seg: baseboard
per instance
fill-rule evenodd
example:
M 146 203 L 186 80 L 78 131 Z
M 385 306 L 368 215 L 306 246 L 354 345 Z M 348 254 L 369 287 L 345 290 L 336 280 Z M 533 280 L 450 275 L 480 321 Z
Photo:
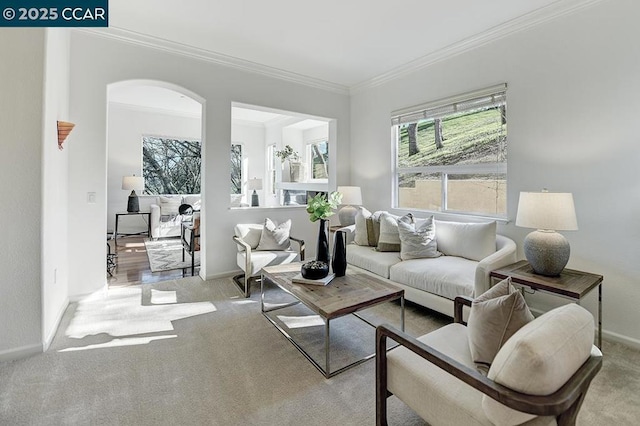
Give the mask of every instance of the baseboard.
M 602 339 L 610 342 L 614 342 L 619 343 L 632 348 L 640 350 L 640 340 L 604 329 L 602 331 Z M 531 311 L 536 317 L 546 312 L 542 310 L 535 308 L 530 307 Z M 597 338 L 597 326 L 595 332 Z
M 42 344 L 34 344 L 11 349 L 3 351 L 0 351 L 0 362 L 9 361 L 25 358 L 39 354 L 43 352 L 43 348 Z
M 105 280 L 105 284 L 102 287 L 95 291 L 78 295 L 69 296 L 69 302 L 78 302 L 89 297 L 93 297 L 98 296 L 103 297 L 107 295 L 108 289 L 108 285 Z
M 67 298 L 61 307 L 56 317 L 55 324 L 51 329 L 48 334 L 45 338 L 43 342 L 43 352 L 46 352 L 49 348 L 54 337 L 58 330 L 61 321 L 68 306 L 70 302 L 68 298 Z
M 206 276 L 205 280 L 216 279 L 231 277 L 232 277 L 240 273 L 242 273 L 242 270 L 238 269 L 234 271 L 229 271 L 215 274 Z
M 616 333 L 611 331 L 603 330 L 603 334 L 602 339 L 612 342 L 620 343 L 626 346 L 630 347 L 634 349 L 640 350 L 640 340 L 636 339 Z

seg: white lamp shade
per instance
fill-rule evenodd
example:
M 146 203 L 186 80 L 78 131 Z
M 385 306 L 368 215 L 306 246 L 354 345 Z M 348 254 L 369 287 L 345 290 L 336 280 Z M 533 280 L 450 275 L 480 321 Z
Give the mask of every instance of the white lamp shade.
M 361 188 L 357 186 L 338 186 L 336 191 L 342 194 L 342 198 L 341 205 L 362 205 L 362 199 Z
M 144 178 L 140 176 L 137 176 L 124 176 L 122 180 L 122 190 L 144 190 Z
M 532 192 L 520 192 L 516 222 L 516 226 L 546 230 L 577 230 L 578 228 L 573 198 L 572 193 Z
M 262 179 L 260 178 L 252 178 L 254 179 L 249 179 L 247 184 L 248 190 L 261 190 L 262 188 Z

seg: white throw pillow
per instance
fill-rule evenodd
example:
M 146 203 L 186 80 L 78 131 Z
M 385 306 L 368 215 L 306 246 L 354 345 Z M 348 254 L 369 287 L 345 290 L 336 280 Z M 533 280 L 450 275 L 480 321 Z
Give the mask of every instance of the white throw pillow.
M 290 219 L 280 224 L 279 225 L 270 219 L 268 217 L 265 221 L 260 240 L 256 250 L 261 251 L 273 251 L 271 250 L 279 251 L 288 250 L 290 247 L 290 242 L 289 238 L 291 225 L 291 221 Z
M 531 395 L 549 395 L 557 391 L 580 367 L 588 359 L 594 348 L 594 320 L 590 312 L 576 304 L 571 303 L 547 312 L 521 328 L 509 339 L 496 355 L 488 374 L 488 378 L 500 384 L 516 391 Z M 482 402 L 483 409 L 489 420 L 497 425 L 518 425 L 532 419 L 534 415 L 517 411 L 503 405 L 484 394 Z
M 237 224 L 234 229 L 235 235 L 240 238 L 252 248 L 250 249 L 256 249 L 260 241 L 264 225 L 260 224 Z M 237 244 L 238 251 L 244 251 L 243 247 Z
M 357 207 L 357 213 L 355 217 L 355 230 L 354 243 L 358 245 L 364 246 L 368 246 L 367 226 L 366 221 L 367 218 L 371 217 L 371 213 L 367 209 L 363 207 Z
M 160 209 L 160 211 L 162 216 L 174 216 L 179 214 L 179 207 L 181 204 L 182 198 L 179 196 L 158 196 Z
M 397 219 L 399 235 L 401 244 L 400 256 L 402 260 L 439 257 L 441 254 L 437 249 L 435 237 L 435 229 L 432 216 L 426 220 L 422 220 L 418 224 L 414 223 L 413 216 L 409 214 Z
M 463 257 L 472 260 L 479 261 L 496 252 L 496 222 L 480 223 L 468 223 L 443 221 L 435 220 L 436 232 L 436 238 L 438 249 L 443 255 Z
M 400 252 L 401 246 L 401 242 L 399 233 L 397 220 L 399 217 L 383 211 L 380 216 L 380 234 L 378 240 L 377 250 L 383 252 Z

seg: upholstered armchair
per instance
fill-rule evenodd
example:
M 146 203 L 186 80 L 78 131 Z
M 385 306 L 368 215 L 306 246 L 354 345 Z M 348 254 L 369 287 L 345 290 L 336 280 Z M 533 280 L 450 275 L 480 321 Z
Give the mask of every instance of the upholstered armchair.
M 593 316 L 577 304 L 568 304 L 545 313 L 522 327 L 511 336 L 498 351 L 486 376 L 477 369 L 470 353 L 467 328 L 462 322 L 462 305 L 472 305 L 470 300 L 458 297 L 455 302 L 455 322 L 416 339 L 400 331 L 384 325 L 378 327 L 376 334 L 376 416 L 378 425 L 387 425 L 387 397 L 395 395 L 431 425 L 574 425 L 579 410 L 591 381 L 602 366 L 602 353 L 593 345 L 594 331 Z M 387 353 L 387 337 L 400 345 Z
M 303 240 L 290 236 L 288 230 L 276 236 L 274 242 L 272 234 L 288 222 L 290 228 L 290 220 L 276 227 L 268 218 L 266 224 L 239 224 L 235 226 L 233 240 L 237 246 L 237 265 L 242 269 L 243 273 L 232 277 L 246 298 L 250 296 L 250 280 L 260 275 L 262 268 L 267 266 L 290 263 L 294 261 L 304 261 L 305 244 Z M 291 247 L 291 242 L 296 242 L 298 250 L 294 251 Z

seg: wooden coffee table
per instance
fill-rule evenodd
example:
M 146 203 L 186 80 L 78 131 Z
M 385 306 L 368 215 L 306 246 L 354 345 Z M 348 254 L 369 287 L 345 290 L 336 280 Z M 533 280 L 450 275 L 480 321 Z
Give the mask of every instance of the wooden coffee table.
M 331 377 L 363 362 L 375 356 L 375 352 L 335 371 L 331 371 L 330 364 L 330 321 L 374 306 L 383 303 L 399 299 L 401 307 L 401 328 L 404 332 L 404 290 L 386 283 L 369 275 L 347 271 L 346 276 L 334 278 L 327 286 L 322 286 L 292 283 L 292 278 L 299 273 L 302 263 L 297 262 L 283 265 L 272 266 L 263 268 L 261 284 L 261 311 L 266 318 L 327 378 Z M 325 348 L 325 357 L 324 368 L 315 360 L 274 320 L 267 313 L 288 307 L 300 302 L 321 317 L 325 326 L 324 344 Z M 281 305 L 270 309 L 265 309 L 265 281 L 274 284 L 297 299 L 295 302 Z M 357 315 L 355 316 L 373 326 L 374 325 Z

